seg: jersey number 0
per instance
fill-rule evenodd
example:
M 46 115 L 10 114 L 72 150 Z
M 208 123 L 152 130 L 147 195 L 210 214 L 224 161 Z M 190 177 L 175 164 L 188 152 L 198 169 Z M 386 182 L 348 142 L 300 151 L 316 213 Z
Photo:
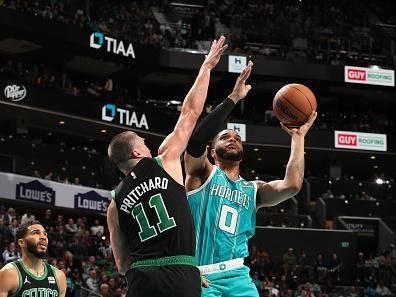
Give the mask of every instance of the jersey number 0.
M 161 194 L 157 194 L 150 197 L 149 203 L 150 207 L 155 209 L 156 213 L 158 217 L 159 221 L 157 225 L 159 232 L 161 233 L 176 226 L 174 218 L 169 216 L 167 209 L 162 198 Z M 138 203 L 132 211 L 132 215 L 137 222 L 140 228 L 139 236 L 142 242 L 154 237 L 158 234 L 156 229 L 148 220 L 147 216 L 143 207 L 142 203 Z
M 237 222 L 239 215 L 238 211 L 234 208 L 230 206 L 226 205 L 222 205 L 220 217 L 219 222 L 219 228 L 222 230 L 232 234 L 236 234 L 235 233 Z

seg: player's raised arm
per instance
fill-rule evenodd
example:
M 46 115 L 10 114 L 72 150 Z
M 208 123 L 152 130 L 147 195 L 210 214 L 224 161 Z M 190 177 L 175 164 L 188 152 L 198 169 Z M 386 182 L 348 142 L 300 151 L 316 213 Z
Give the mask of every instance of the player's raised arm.
M 306 123 L 299 128 L 288 128 L 281 123 L 282 128 L 291 136 L 291 151 L 289 160 L 286 169 L 284 180 L 275 180 L 267 183 L 260 181 L 256 182 L 258 187 L 257 196 L 257 207 L 269 207 L 280 203 L 294 196 L 300 191 L 304 176 L 304 169 L 305 165 L 304 156 L 304 150 L 305 136 L 313 124 L 317 116 L 317 112 L 313 111 Z
M 172 133 L 168 135 L 161 145 L 158 151 L 164 166 L 167 170 L 175 179 L 181 183 L 183 183 L 181 173 L 176 176 L 173 173 L 174 169 L 170 168 L 169 162 L 179 161 L 180 156 L 184 151 L 187 145 L 189 139 L 197 121 L 202 111 L 207 95 L 209 85 L 211 70 L 216 66 L 220 59 L 223 52 L 226 50 L 225 37 L 221 36 L 219 40 L 214 40 L 209 52 L 200 68 L 198 75 L 193 85 L 184 99 L 179 118 Z
M 210 50 L 203 63 L 200 69 L 197 77 L 193 85 L 184 99 L 180 115 L 173 131 L 164 141 L 159 148 L 159 154 L 175 155 L 173 156 L 178 159 L 186 147 L 189 139 L 194 128 L 195 124 L 201 113 L 206 99 L 210 78 L 211 71 L 218 63 L 222 54 L 227 47 L 224 36 L 222 36 L 218 41 L 214 40 Z
M 212 165 L 207 158 L 207 152 L 206 147 L 208 143 L 217 133 L 223 129 L 223 126 L 236 104 L 241 100 L 246 97 L 251 88 L 251 85 L 246 85 L 246 81 L 249 77 L 253 66 L 253 64 L 250 60 L 249 62 L 236 81 L 233 91 L 229 96 L 198 124 L 192 135 L 187 148 L 187 153 L 185 154 L 186 180 L 186 189 L 189 191 L 198 188 L 208 177 L 212 169 Z

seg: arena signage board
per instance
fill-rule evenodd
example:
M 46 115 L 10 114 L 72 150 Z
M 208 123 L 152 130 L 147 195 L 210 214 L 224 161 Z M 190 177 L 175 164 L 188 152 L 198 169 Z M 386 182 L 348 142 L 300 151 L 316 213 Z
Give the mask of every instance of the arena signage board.
M 7 85 L 4 89 L 4 94 L 5 98 L 9 100 L 9 101 L 16 102 L 23 100 L 26 97 L 27 91 L 26 87 L 24 85 L 20 85 L 12 84 L 11 85 Z
M 387 151 L 387 134 L 362 133 L 358 132 L 342 131 L 335 131 L 335 147 L 338 148 L 354 149 L 361 150 L 384 151 Z
M 394 70 L 381 69 L 373 68 L 368 68 L 349 66 L 344 67 L 345 78 L 345 82 L 354 83 L 374 85 L 391 86 L 395 86 L 395 79 Z
M 377 250 L 379 243 L 380 229 L 379 227 L 380 223 L 380 219 L 376 218 L 358 217 L 351 217 L 341 216 L 340 218 L 346 225 L 348 229 L 356 233 L 358 242 L 358 246 L 359 250 Z
M 109 122 L 113 122 L 113 120 L 116 120 L 117 124 L 138 128 L 144 128 L 145 130 L 149 130 L 148 122 L 144 113 L 138 115 L 135 111 L 131 111 L 127 109 L 119 108 L 113 104 L 107 104 L 102 107 L 102 120 Z
M 241 73 L 244 68 L 246 67 L 247 63 L 247 57 L 245 56 L 241 56 L 229 55 L 228 58 L 228 72 L 235 73 Z
M 55 197 L 56 199 L 55 191 L 51 188 L 44 185 L 37 180 L 33 180 L 26 183 L 21 182 L 16 185 L 16 194 L 15 196 L 17 200 L 25 200 L 52 205 L 55 205 Z
M 99 49 L 103 48 L 109 53 L 117 55 L 121 55 L 125 57 L 129 57 L 135 60 L 135 54 L 134 49 L 132 43 L 124 43 L 124 41 L 104 35 L 104 34 L 99 32 L 95 32 L 90 35 L 90 47 L 95 49 Z
M 106 213 L 109 202 L 108 198 L 102 196 L 95 191 L 91 190 L 91 191 L 81 194 L 83 193 L 77 193 L 74 198 L 75 200 L 74 208 L 77 209 L 86 210 L 103 213 L 104 214 Z
M 48 180 L 9 173 L 0 172 L 0 197 L 4 199 L 17 200 L 21 200 L 33 203 L 40 203 L 58 207 L 63 207 L 67 208 L 92 211 L 95 206 L 96 212 L 100 214 L 105 214 L 107 207 L 110 202 L 110 192 L 105 190 L 96 189 L 88 187 L 66 184 L 56 182 Z

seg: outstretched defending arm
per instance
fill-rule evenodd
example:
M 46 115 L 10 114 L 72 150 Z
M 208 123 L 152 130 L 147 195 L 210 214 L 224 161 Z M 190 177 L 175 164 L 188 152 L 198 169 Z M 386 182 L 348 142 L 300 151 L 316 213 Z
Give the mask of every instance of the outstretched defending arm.
M 249 62 L 238 78 L 231 94 L 208 115 L 199 123 L 194 131 L 187 147 L 187 154 L 185 154 L 185 161 L 187 177 L 186 178 L 186 187 L 187 191 L 197 188 L 207 179 L 212 169 L 212 165 L 207 158 L 206 153 L 206 145 L 222 129 L 228 117 L 237 103 L 244 98 L 251 89 L 251 85 L 246 85 L 246 82 L 251 72 L 253 64 L 250 60 Z
M 181 184 L 183 184 L 183 180 L 180 160 L 180 156 L 184 151 L 187 145 L 189 139 L 197 121 L 203 109 L 204 103 L 206 99 L 209 85 L 211 71 L 218 63 L 222 54 L 228 46 L 224 44 L 225 40 L 223 35 L 218 41 L 214 41 L 208 54 L 200 69 L 197 77 L 192 87 L 184 99 L 180 115 L 172 134 L 168 135 L 161 145 L 158 151 L 165 169 L 173 178 Z
M 304 177 L 304 150 L 305 136 L 313 124 L 317 116 L 317 112 L 313 112 L 310 116 L 307 122 L 298 129 L 294 128 L 290 129 L 285 126 L 281 123 L 282 128 L 291 136 L 291 151 L 289 160 L 286 169 L 284 180 L 275 180 L 267 183 L 262 181 L 256 182 L 258 187 L 257 198 L 257 208 L 262 207 L 268 207 L 276 205 L 294 196 L 300 191 Z

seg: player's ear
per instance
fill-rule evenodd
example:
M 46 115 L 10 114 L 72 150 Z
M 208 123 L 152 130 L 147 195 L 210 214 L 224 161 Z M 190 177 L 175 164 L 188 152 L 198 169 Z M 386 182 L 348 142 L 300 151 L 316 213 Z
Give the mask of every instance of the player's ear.
M 211 155 L 214 160 L 215 158 L 215 154 L 216 156 L 215 150 L 213 147 L 211 150 Z
M 143 156 L 140 151 L 139 149 L 135 148 L 135 150 L 134 148 L 132 152 L 133 156 L 133 157 L 138 158 L 143 157 Z
M 18 241 L 17 241 L 19 246 L 22 247 L 24 243 L 24 239 L 18 239 Z

